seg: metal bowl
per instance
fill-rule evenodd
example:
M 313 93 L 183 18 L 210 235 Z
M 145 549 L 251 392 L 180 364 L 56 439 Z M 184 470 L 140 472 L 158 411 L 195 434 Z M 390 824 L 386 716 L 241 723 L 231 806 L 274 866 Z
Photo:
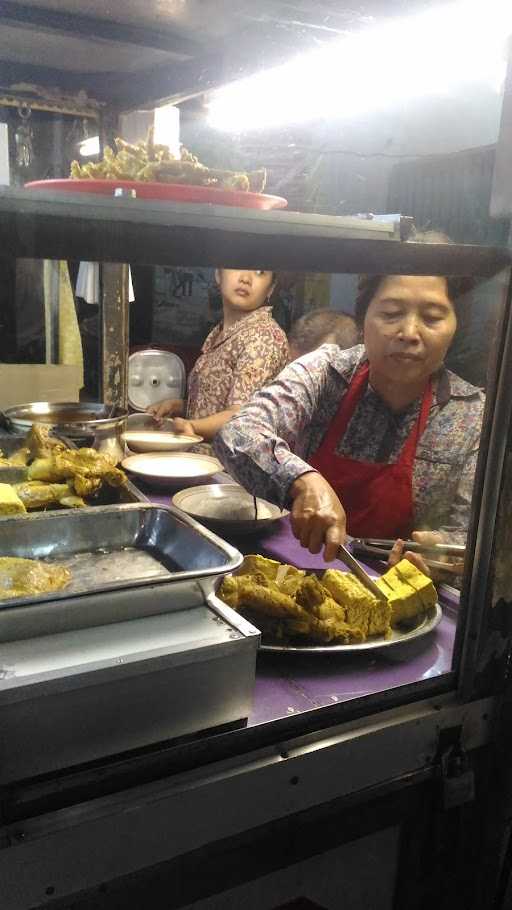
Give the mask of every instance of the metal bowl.
M 260 498 L 256 498 L 256 509 L 253 496 L 242 487 L 236 484 L 212 484 L 201 486 L 186 488 L 175 495 L 172 500 L 173 505 L 212 529 L 239 534 L 248 534 L 258 532 L 278 521 L 288 514 L 277 506 Z
M 128 412 L 124 409 L 100 403 L 55 402 L 35 402 L 7 408 L 2 414 L 9 429 L 15 432 L 22 433 L 29 431 L 33 423 L 40 423 L 51 427 L 61 435 L 73 440 L 77 444 L 94 448 L 113 457 L 118 461 L 124 457 L 121 435 L 125 428 Z
M 126 410 L 100 403 L 40 402 L 34 402 L 7 408 L 3 413 L 10 428 L 17 432 L 26 432 L 35 423 L 41 423 L 52 426 L 67 436 L 80 436 L 92 434 L 98 429 L 104 430 L 116 427 L 127 418 L 128 414 Z

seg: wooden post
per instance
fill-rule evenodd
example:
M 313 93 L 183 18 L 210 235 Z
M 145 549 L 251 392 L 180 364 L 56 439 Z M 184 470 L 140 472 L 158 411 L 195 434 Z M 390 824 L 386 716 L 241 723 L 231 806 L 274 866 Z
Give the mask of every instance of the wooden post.
M 105 404 L 123 408 L 127 407 L 127 373 L 129 342 L 129 314 L 128 269 L 127 264 L 104 263 L 100 268 L 101 304 L 101 340 L 102 376 L 101 389 L 102 399 Z

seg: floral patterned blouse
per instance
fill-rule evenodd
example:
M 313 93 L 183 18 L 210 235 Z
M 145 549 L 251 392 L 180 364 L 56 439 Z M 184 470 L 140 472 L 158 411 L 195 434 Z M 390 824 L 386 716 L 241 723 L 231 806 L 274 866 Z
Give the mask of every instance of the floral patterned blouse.
M 192 420 L 210 416 L 236 405 L 241 405 L 247 402 L 254 392 L 273 379 L 287 363 L 288 349 L 286 336 L 272 317 L 271 307 L 264 306 L 252 312 L 225 331 L 222 324 L 215 327 L 206 339 L 199 357 L 189 376 L 187 410 L 187 419 Z
M 315 351 L 290 364 L 273 383 L 262 389 L 223 429 L 214 440 L 215 451 L 230 475 L 252 493 L 284 507 L 289 504 L 288 491 L 293 481 L 311 468 L 307 462 L 318 449 L 358 366 L 367 359 L 362 344 L 346 351 L 334 345 L 324 345 Z M 467 530 L 485 397 L 480 390 L 443 368 L 433 379 L 433 399 L 427 426 L 418 444 L 413 470 L 413 495 L 416 529 L 448 530 L 456 540 L 456 531 Z M 414 402 L 403 412 L 394 414 L 369 385 L 337 447 L 336 453 L 365 461 L 391 463 L 395 461 L 418 415 L 420 401 Z

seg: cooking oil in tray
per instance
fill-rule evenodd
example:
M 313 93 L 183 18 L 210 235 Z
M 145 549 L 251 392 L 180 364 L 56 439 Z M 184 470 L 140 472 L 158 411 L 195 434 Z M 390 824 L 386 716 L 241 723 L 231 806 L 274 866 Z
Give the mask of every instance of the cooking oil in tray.
M 122 582 L 126 583 L 147 580 L 148 582 L 171 577 L 173 571 L 179 571 L 179 565 L 163 565 L 151 551 L 134 547 L 111 549 L 101 547 L 95 550 L 68 555 L 52 560 L 68 568 L 71 573 L 71 582 L 66 589 L 67 593 L 82 592 Z

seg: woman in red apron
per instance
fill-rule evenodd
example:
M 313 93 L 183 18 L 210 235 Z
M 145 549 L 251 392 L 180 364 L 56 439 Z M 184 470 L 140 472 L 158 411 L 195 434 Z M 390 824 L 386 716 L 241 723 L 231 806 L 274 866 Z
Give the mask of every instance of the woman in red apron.
M 319 448 L 309 462 L 314 471 L 303 474 L 291 486 L 293 531 L 303 545 L 316 553 L 325 545 L 325 559 L 333 559 L 347 532 L 353 536 L 387 538 L 408 538 L 414 533 L 413 470 L 417 446 L 427 424 L 432 403 L 432 377 L 441 366 L 456 329 L 457 322 L 454 306 L 448 295 L 446 279 L 432 276 L 389 276 L 370 279 L 366 296 L 360 294 L 358 320 L 362 328 L 368 360 L 356 371 Z M 394 463 L 367 462 L 338 454 L 341 441 L 369 384 L 391 411 L 399 413 L 415 402 L 419 402 L 418 418 Z

